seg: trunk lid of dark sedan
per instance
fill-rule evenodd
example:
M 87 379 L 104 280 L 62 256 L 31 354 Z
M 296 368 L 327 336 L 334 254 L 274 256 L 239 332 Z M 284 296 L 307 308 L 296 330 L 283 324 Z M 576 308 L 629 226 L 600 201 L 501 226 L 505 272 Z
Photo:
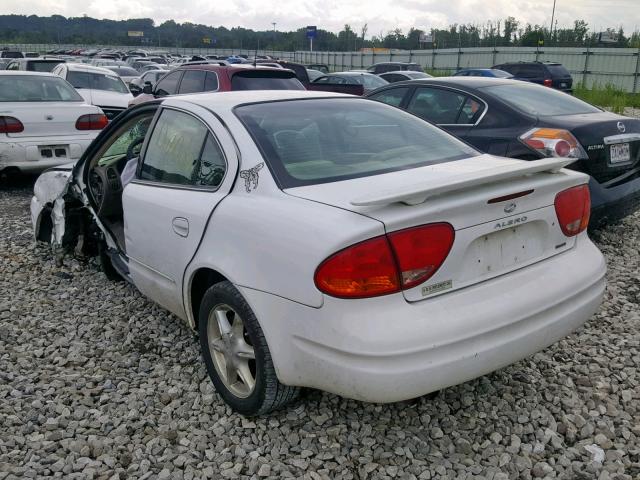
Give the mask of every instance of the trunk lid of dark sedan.
M 548 117 L 541 121 L 539 125 L 567 129 L 576 137 L 588 155 L 588 159 L 580 161 L 580 170 L 590 175 L 600 184 L 606 184 L 610 182 L 619 183 L 615 180 L 624 176 L 640 167 L 640 120 L 606 112 L 554 117 Z

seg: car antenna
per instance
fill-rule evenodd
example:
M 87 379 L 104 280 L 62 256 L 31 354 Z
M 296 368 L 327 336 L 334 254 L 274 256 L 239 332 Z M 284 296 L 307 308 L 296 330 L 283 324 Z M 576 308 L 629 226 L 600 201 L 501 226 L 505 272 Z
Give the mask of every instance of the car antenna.
M 254 60 L 253 64 L 254 68 L 257 68 L 257 50 L 256 48 L 254 56 Z

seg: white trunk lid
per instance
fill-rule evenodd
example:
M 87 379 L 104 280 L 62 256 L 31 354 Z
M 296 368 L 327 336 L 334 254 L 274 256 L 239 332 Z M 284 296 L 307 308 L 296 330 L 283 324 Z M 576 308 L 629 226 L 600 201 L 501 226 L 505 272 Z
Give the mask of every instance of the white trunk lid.
M 28 137 L 42 137 L 95 135 L 95 131 L 85 131 L 77 130 L 75 126 L 79 117 L 83 115 L 101 113 L 100 108 L 80 102 L 13 102 L 0 104 L 1 115 L 17 118 L 24 126 L 24 131 L 17 133 L 6 134 L 11 138 Z
M 565 237 L 558 225 L 554 204 L 556 194 L 562 190 L 587 182 L 587 176 L 561 168 L 566 161 L 548 159 L 529 162 L 483 155 L 463 160 L 344 181 L 287 189 L 288 194 L 350 210 L 383 222 L 387 233 L 414 226 L 440 222 L 450 223 L 455 231 L 455 239 L 451 251 L 438 271 L 426 282 L 404 292 L 407 301 L 417 301 L 437 294 L 455 290 L 522 268 L 571 248 L 576 239 Z M 489 203 L 489 200 L 532 190 L 532 192 L 512 200 Z

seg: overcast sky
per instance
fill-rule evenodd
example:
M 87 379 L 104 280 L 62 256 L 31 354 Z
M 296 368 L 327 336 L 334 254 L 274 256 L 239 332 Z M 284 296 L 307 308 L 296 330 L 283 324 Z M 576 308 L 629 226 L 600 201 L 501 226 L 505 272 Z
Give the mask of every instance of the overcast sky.
M 488 20 L 498 20 L 511 15 L 521 21 L 546 25 L 550 24 L 553 0 L 179 0 L 0 0 L 0 13 L 77 16 L 85 14 L 92 17 L 118 19 L 149 17 L 159 23 L 170 18 L 180 22 L 188 21 L 207 25 L 232 27 L 237 26 L 261 30 L 273 28 L 271 22 L 276 22 L 277 30 L 294 30 L 305 25 L 316 25 L 321 28 L 337 32 L 347 23 L 359 31 L 363 24 L 368 23 L 368 37 L 400 27 L 405 32 L 411 27 L 427 30 L 455 23 L 483 23 Z M 574 19 L 585 19 L 593 30 L 623 26 L 627 33 L 640 28 L 640 0 L 557 0 L 556 15 L 559 26 L 571 25 Z

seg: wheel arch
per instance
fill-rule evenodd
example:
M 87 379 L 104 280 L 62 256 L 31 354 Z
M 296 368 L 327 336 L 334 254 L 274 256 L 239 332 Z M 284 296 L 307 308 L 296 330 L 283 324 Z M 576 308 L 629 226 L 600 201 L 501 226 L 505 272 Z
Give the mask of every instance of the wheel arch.
M 38 216 L 35 227 L 34 235 L 36 240 L 41 241 L 47 243 L 51 243 L 52 236 L 53 232 L 53 221 L 51 217 L 51 214 L 53 207 L 51 203 L 46 203 L 43 207 Z
M 192 273 L 188 284 L 188 288 L 186 298 L 187 303 L 186 310 L 190 327 L 196 331 L 198 330 L 198 321 L 200 305 L 206 291 L 212 286 L 218 283 L 230 280 L 218 270 L 208 267 L 200 267 Z

